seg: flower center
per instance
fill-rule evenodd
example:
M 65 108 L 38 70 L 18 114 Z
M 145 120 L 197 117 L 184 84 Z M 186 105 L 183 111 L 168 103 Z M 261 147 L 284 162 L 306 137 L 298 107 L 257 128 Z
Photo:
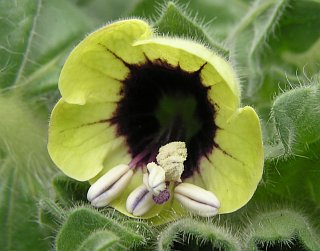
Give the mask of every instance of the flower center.
M 185 163 L 185 167 L 181 177 L 183 179 L 191 176 L 198 168 L 199 162 L 202 157 L 206 157 L 212 150 L 214 146 L 214 138 L 216 127 L 214 120 L 215 109 L 208 99 L 208 88 L 202 84 L 200 74 L 203 67 L 194 72 L 188 72 L 181 69 L 180 66 L 173 66 L 163 61 L 159 60 L 153 61 L 148 60 L 143 65 L 131 65 L 126 63 L 126 66 L 130 69 L 130 73 L 123 82 L 123 86 L 121 92 L 122 97 L 119 102 L 115 113 L 111 122 L 117 126 L 117 134 L 125 137 L 133 159 L 130 165 L 136 167 L 142 167 L 155 160 L 160 147 L 170 142 L 177 141 L 182 141 L 186 142 L 188 153 L 188 157 Z

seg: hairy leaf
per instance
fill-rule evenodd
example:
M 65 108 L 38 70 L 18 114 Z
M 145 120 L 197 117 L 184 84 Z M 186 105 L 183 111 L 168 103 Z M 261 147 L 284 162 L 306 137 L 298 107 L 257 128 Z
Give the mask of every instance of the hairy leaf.
M 145 242 L 144 237 L 134 232 L 129 228 L 123 226 L 116 221 L 109 217 L 105 215 L 101 214 L 95 210 L 87 208 L 75 208 L 70 214 L 62 226 L 57 236 L 56 241 L 56 245 L 57 251 L 62 251 L 77 250 L 86 240 L 88 236 L 95 232 L 99 230 L 107 230 L 111 231 L 118 236 L 121 240 L 121 244 L 127 247 L 132 247 L 139 244 Z
M 309 222 L 307 218 L 300 213 L 287 209 L 281 210 L 274 210 L 270 212 L 262 213 L 252 220 L 252 228 L 248 234 L 249 236 L 249 242 L 246 250 L 259 250 L 266 247 L 271 250 L 288 250 L 319 250 L 320 246 L 320 242 L 318 240 L 319 233 L 317 233 Z
M 0 3 L 1 28 L 0 47 L 0 87 L 35 85 L 37 89 L 42 88 L 52 85 L 56 86 L 61 64 L 69 47 L 84 34 L 90 26 L 90 22 L 78 11 L 73 6 L 66 1 L 59 0 L 55 1 L 43 0 L 27 0 L 15 1 L 5 0 Z
M 86 195 L 89 188 L 89 184 L 85 182 L 80 182 L 70 178 L 64 175 L 57 175 L 53 180 L 53 187 L 55 190 L 57 197 L 58 200 L 62 203 L 69 206 L 77 202 L 87 202 L 87 200 Z
M 320 85 L 312 85 L 303 87 L 302 87 L 288 91 L 276 98 L 272 108 L 272 112 L 278 134 L 285 149 L 287 154 L 304 154 L 307 150 L 309 145 L 320 140 Z
M 83 15 L 73 8 L 72 4 L 64 1 L 32 0 L 23 0 L 19 1 L 3 0 L 0 4 L 0 86 L 1 90 L 0 97 L 0 114 L 1 118 L 0 127 L 0 211 L 0 227 L 1 233 L 0 242 L 1 250 L 7 251 L 42 250 L 49 250 L 51 245 L 45 233 L 37 223 L 37 201 L 39 197 L 48 194 L 48 184 L 53 173 L 52 164 L 49 159 L 46 147 L 46 114 L 44 121 L 39 112 L 39 107 L 30 98 L 22 95 L 26 93 L 32 96 L 57 86 L 57 81 L 61 62 L 65 55 L 67 48 L 87 30 L 88 26 Z
M 68 212 L 56 203 L 48 199 L 42 199 L 39 203 L 38 208 L 39 206 L 38 220 L 41 227 L 46 229 L 55 234 L 66 218 L 68 214 Z
M 159 19 L 155 24 L 158 32 L 168 35 L 184 37 L 199 40 L 209 45 L 216 51 L 227 58 L 229 53 L 219 42 L 212 40 L 205 31 L 205 28 L 200 26 L 197 22 L 197 20 L 193 20 L 184 13 L 183 10 L 179 9 L 173 2 L 169 2 L 166 8 L 163 12 Z
M 160 235 L 158 245 L 158 250 L 176 250 L 177 243 L 183 244 L 183 250 L 194 250 L 194 245 L 198 247 L 202 250 L 211 250 L 215 249 L 220 250 L 241 250 L 241 246 L 240 242 L 236 238 L 229 234 L 227 230 L 221 227 L 207 223 L 200 222 L 192 219 L 183 219 L 169 225 Z M 189 242 L 191 238 L 196 243 Z M 203 245 L 208 249 L 204 249 Z
M 249 5 L 243 1 L 235 0 L 229 0 L 227 5 L 224 0 L 216 0 L 212 1 L 202 0 L 191 0 L 186 3 L 185 1 L 173 1 L 175 5 L 179 5 L 183 9 L 192 16 L 196 16 L 205 26 L 208 31 L 213 34 L 210 38 L 220 40 L 225 39 L 230 31 L 233 27 L 236 22 L 244 15 Z M 131 13 L 132 15 L 145 17 L 149 19 L 158 19 L 159 13 L 162 13 L 166 8 L 168 1 L 162 0 L 139 0 L 133 7 Z M 180 24 L 175 23 L 176 26 Z
M 256 0 L 250 9 L 230 34 L 228 37 L 228 44 L 232 47 L 236 57 L 237 62 L 241 64 L 241 67 L 245 70 L 240 74 L 246 78 L 244 89 L 245 89 L 244 93 L 245 97 L 251 96 L 257 92 L 263 83 L 263 72 L 260 64 L 261 58 L 260 60 L 261 53 L 267 45 L 266 41 L 269 39 L 283 14 L 284 11 L 288 4 L 288 0 L 269 0 L 265 1 L 261 0 Z
M 94 232 L 88 236 L 85 240 L 77 250 L 78 251 L 101 251 L 114 250 L 115 247 L 121 247 L 118 243 L 120 239 L 118 236 L 113 233 L 109 231 L 104 230 L 101 230 Z

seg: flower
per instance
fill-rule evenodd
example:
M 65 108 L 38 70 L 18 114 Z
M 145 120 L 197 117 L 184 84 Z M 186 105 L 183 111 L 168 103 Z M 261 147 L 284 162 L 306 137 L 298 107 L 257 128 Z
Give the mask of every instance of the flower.
M 49 128 L 48 150 L 53 161 L 66 175 L 81 181 L 89 180 L 92 185 L 88 193 L 88 198 L 94 206 L 110 205 L 126 215 L 133 216 L 137 206 L 146 207 L 140 217 L 147 218 L 157 216 L 161 218 L 178 216 L 197 211 L 197 206 L 188 203 L 200 194 L 200 204 L 210 206 L 213 201 L 221 213 L 233 212 L 246 204 L 253 194 L 262 175 L 263 165 L 263 150 L 259 120 L 254 110 L 250 107 L 239 108 L 240 98 L 239 84 L 229 62 L 200 44 L 192 41 L 175 38 L 157 36 L 148 23 L 137 19 L 129 19 L 110 24 L 92 33 L 79 44 L 71 53 L 62 70 L 59 82 L 59 87 L 62 97 L 52 111 Z M 168 154 L 163 154 L 160 149 L 165 146 L 169 146 Z M 211 202 L 204 198 L 212 198 Z

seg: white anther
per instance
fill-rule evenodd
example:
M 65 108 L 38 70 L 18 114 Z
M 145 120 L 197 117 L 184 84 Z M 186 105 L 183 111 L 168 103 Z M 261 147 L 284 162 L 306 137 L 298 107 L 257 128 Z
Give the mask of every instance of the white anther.
M 184 170 L 184 166 L 183 164 L 187 157 L 187 150 L 185 142 L 181 142 L 177 141 L 178 142 L 172 142 L 167 144 L 163 146 L 159 149 L 159 152 L 156 158 L 157 162 L 165 171 L 166 180 L 169 181 L 181 181 L 180 179 L 182 174 Z
M 155 204 L 152 198 L 152 193 L 148 191 L 147 187 L 143 184 L 141 185 L 131 192 L 127 199 L 126 204 L 126 208 L 128 212 L 135 216 L 141 216 L 148 212 Z
M 166 189 L 165 178 L 165 173 L 164 169 L 160 167 L 160 166 L 153 162 L 147 164 L 148 174 L 145 174 L 143 180 L 144 183 L 150 192 L 155 195 L 159 195 L 160 192 Z
M 182 183 L 175 187 L 174 193 L 174 197 L 188 210 L 194 213 L 204 217 L 208 217 L 213 216 L 217 214 L 220 207 L 220 203 L 217 197 L 213 193 L 195 185 L 188 183 Z
M 110 170 L 96 181 L 89 189 L 87 194 L 87 198 L 93 206 L 98 207 L 102 207 L 107 205 L 113 200 L 121 194 L 121 193 L 126 187 L 133 175 L 133 171 L 129 167 L 128 165 L 122 164 L 115 167 Z

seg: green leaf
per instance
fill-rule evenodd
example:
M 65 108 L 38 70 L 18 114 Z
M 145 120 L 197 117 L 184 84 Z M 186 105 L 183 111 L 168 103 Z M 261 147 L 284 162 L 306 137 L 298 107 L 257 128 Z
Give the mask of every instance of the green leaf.
M 263 83 L 263 72 L 261 68 L 261 54 L 268 44 L 266 42 L 272 34 L 275 28 L 278 24 L 289 1 L 287 0 L 256 0 L 250 9 L 230 34 L 228 37 L 228 43 L 235 53 L 236 60 L 246 72 L 242 71 L 241 75 L 246 77 L 244 92 L 245 97 L 253 96 L 261 87 Z
M 319 156 L 320 144 L 319 129 L 320 93 L 318 84 L 312 84 L 309 86 L 303 86 L 286 92 L 276 98 L 272 108 L 272 116 L 274 120 L 277 133 L 274 137 L 279 139 L 277 145 L 268 147 L 268 152 L 264 177 L 266 184 L 264 194 L 273 194 L 282 200 L 297 205 L 307 211 L 311 216 L 310 218 L 314 224 L 320 224 L 319 217 L 320 200 L 319 177 L 318 175 L 320 162 Z M 278 154 L 271 153 L 274 149 Z M 264 200 L 269 200 L 266 196 Z
M 229 53 L 227 49 L 222 46 L 219 42 L 215 41 L 206 34 L 205 28 L 198 24 L 196 20 L 189 17 L 180 9 L 172 2 L 169 2 L 161 15 L 157 21 L 156 20 L 155 26 L 158 32 L 164 34 L 173 36 L 184 37 L 198 40 L 203 42 L 207 44 L 213 48 L 216 51 L 225 57 L 228 57 Z
M 274 248 L 271 250 L 320 250 L 319 234 L 309 222 L 307 218 L 300 213 L 287 209 L 282 210 L 278 210 L 262 213 L 260 212 L 258 216 L 251 220 L 252 226 L 248 235 L 248 245 L 246 250 L 259 250 L 269 247 Z
M 267 162 L 269 188 L 265 193 L 274 193 L 280 196 L 283 200 L 290 201 L 295 204 L 297 204 L 312 215 L 317 216 L 311 218 L 315 224 L 320 224 L 320 221 L 318 216 L 320 212 L 320 198 L 319 175 L 318 177 L 320 161 L 318 155 L 320 147 L 320 141 L 315 144 L 310 145 L 310 152 L 308 157 L 298 156 L 280 160 L 275 160 L 270 163 Z M 313 157 L 311 153 L 313 153 Z
M 53 173 L 51 163 L 46 148 L 46 143 L 45 139 L 46 129 L 31 110 L 29 106 L 18 97 L 14 95 L 6 95 L 0 94 L 0 116 L 2 119 L 0 125 L 0 212 L 0 232 L 1 230 L 0 242 L 1 250 L 47 250 L 48 244 L 43 233 L 36 222 L 37 212 L 37 197 L 46 194 L 44 187 L 46 182 Z
M 278 42 L 283 46 L 277 45 L 281 48 L 284 48 L 284 46 L 291 51 L 302 52 L 308 50 L 312 44 L 319 39 L 320 33 L 319 29 L 315 29 L 320 26 L 320 21 L 317 14 L 320 8 L 319 1 L 307 0 L 303 2 L 299 1 L 294 1 L 288 11 L 296 15 L 292 16 L 285 16 L 281 22 L 282 28 L 282 32 L 288 32 L 285 34 L 283 34 L 287 40 Z M 306 34 L 306 33 L 306 28 L 311 31 L 314 31 Z
M 116 221 L 109 217 L 105 215 L 101 214 L 95 210 L 87 208 L 75 208 L 70 214 L 62 226 L 58 234 L 56 239 L 56 243 L 57 251 L 64 251 L 77 250 L 87 238 L 90 235 L 98 230 L 108 230 L 119 236 L 121 240 L 121 244 L 127 247 L 132 247 L 140 244 L 145 242 L 144 237 L 136 233 L 129 228 L 123 226 Z
M 272 108 L 272 113 L 277 131 L 287 154 L 303 154 L 308 150 L 308 146 L 313 143 L 320 140 L 320 89 L 319 85 L 308 86 L 302 87 L 288 91 L 276 98 Z
M 80 182 L 70 178 L 64 175 L 57 175 L 53 180 L 53 187 L 55 190 L 57 197 L 58 200 L 62 203 L 68 206 L 70 206 L 76 203 L 77 202 L 87 202 L 87 200 L 86 195 L 89 188 L 89 183 L 85 182 Z
M 145 237 L 144 238 L 149 242 L 155 239 L 156 235 L 156 229 L 151 226 L 148 222 L 140 221 L 139 219 L 135 219 L 133 220 L 130 218 L 126 217 L 121 219 L 121 216 L 117 216 L 117 218 L 123 225 L 124 226 L 128 227 L 138 234 Z M 140 248 L 142 247 L 140 246 L 139 246 Z
M 243 85 L 244 87 L 243 96 L 246 103 L 254 104 L 258 108 L 264 109 L 266 115 L 271 104 L 273 95 L 279 92 L 279 87 L 285 89 L 287 85 L 299 85 L 299 82 L 309 81 L 319 70 L 318 63 L 320 58 L 319 49 L 320 33 L 318 28 L 320 24 L 317 17 L 320 10 L 320 2 L 313 0 L 300 1 L 298 0 L 271 0 L 265 1 L 257 0 L 228 37 L 228 43 L 232 52 L 235 52 L 235 58 L 241 70 L 239 74 L 244 77 Z
M 47 129 L 47 119 L 41 120 L 38 108 L 30 99 L 23 99 L 21 94 L 27 93 L 33 95 L 51 90 L 56 87 L 60 68 L 69 47 L 73 45 L 75 41 L 87 31 L 90 22 L 71 4 L 66 1 L 32 0 L 23 0 L 19 1 L 3 0 L 0 4 L 0 88 L 4 88 L 8 95 L 0 94 L 0 115 L 2 119 L 0 123 L 0 173 L 1 201 L 0 216 L 1 220 L 0 227 L 1 234 L 0 241 L 1 250 L 50 250 L 49 240 L 36 221 L 37 215 L 37 198 L 48 193 L 48 184 L 53 173 L 52 164 L 49 159 L 46 147 Z M 41 100 L 37 97 L 37 104 Z
M 120 238 L 112 232 L 104 230 L 100 230 L 93 233 L 88 236 L 86 240 L 85 240 L 77 250 L 78 251 L 101 251 L 114 250 L 115 247 L 119 246 L 119 242 Z
M 267 47 L 260 53 L 260 66 L 264 75 L 263 89 L 255 97 L 262 97 L 267 100 L 270 104 L 275 93 L 279 93 L 279 89 L 287 89 L 292 86 L 298 86 L 302 83 L 308 83 L 316 80 L 315 74 L 319 72 L 320 68 L 318 63 L 320 59 L 319 49 L 320 43 L 320 32 L 318 28 L 320 24 L 318 16 L 320 9 L 320 2 L 311 0 L 301 1 L 291 0 L 282 15 L 276 27 L 265 43 Z M 257 100 L 256 104 L 260 106 L 261 102 L 258 98 L 254 98 Z
M 68 213 L 56 203 L 48 199 L 42 199 L 39 203 L 39 208 L 38 219 L 40 226 L 47 229 L 52 232 L 55 232 L 62 224 L 66 218 Z
M 211 33 L 213 37 L 222 41 L 226 39 L 234 27 L 240 20 L 245 14 L 249 10 L 250 4 L 240 0 L 228 0 L 227 5 L 225 0 L 216 0 L 212 1 L 202 0 L 191 0 L 188 5 L 188 9 L 194 10 L 201 19 L 203 19 L 206 24 L 207 22 L 206 28 L 207 27 L 210 35 Z
M 173 223 L 172 223 L 164 230 L 160 234 L 158 242 L 158 250 L 161 251 L 176 250 L 178 247 L 180 251 L 181 250 L 241 250 L 241 245 L 239 240 L 235 237 L 230 234 L 229 231 L 219 226 L 213 225 L 214 224 L 200 222 L 192 219 L 183 219 Z
M 19 186 L 21 186 L 24 195 L 26 194 L 32 196 L 43 194 L 44 190 L 40 189 L 53 172 L 52 165 L 46 147 L 46 127 L 31 109 L 29 105 L 16 95 L 6 94 L 7 95 L 0 94 L 0 117 L 6 119 L 2 119 L 0 125 L 0 152 L 2 152 L 2 156 L 0 156 L 0 160 L 1 170 L 0 168 L 1 177 L 5 178 L 6 177 L 1 173 L 13 168 L 19 177 L 23 177 L 19 181 Z
M 0 28 L 1 35 L 0 42 L 0 87 L 4 88 L 18 85 L 22 86 L 31 84 L 44 86 L 49 85 L 56 85 L 61 65 L 68 48 L 86 32 L 90 26 L 90 21 L 85 18 L 74 6 L 66 1 L 59 0 L 55 1 L 43 0 L 25 0 L 17 1 L 5 0 L 0 2 Z
M 248 8 L 248 4 L 240 0 L 229 0 L 227 5 L 224 0 L 216 0 L 212 1 L 202 0 L 190 0 L 187 4 L 183 1 L 173 1 L 176 5 L 180 6 L 180 9 L 185 9 L 184 13 L 189 13 L 188 16 L 192 13 L 200 19 L 207 29 L 209 34 L 214 34 L 211 36 L 218 40 L 222 40 L 225 39 L 234 25 L 244 15 Z M 140 0 L 134 5 L 130 14 L 134 16 L 138 16 L 153 20 L 158 19 L 159 13 L 162 13 L 166 8 L 167 0 Z
M 20 181 L 23 177 L 17 173 L 17 171 L 12 163 L 8 164 L 10 160 L 6 159 L 8 162 L 4 165 L 8 165 L 8 169 L 2 165 L 1 170 L 0 195 L 0 229 L 1 233 L 0 238 L 0 242 L 1 250 L 6 251 L 17 251 L 32 250 L 36 251 L 49 250 L 50 246 L 49 241 L 45 239 L 46 237 L 44 232 L 40 228 L 36 220 L 36 215 L 37 211 L 35 198 L 29 194 L 25 193 L 21 186 Z
M 295 73 L 298 67 L 300 76 L 304 73 L 311 76 L 319 71 L 319 67 L 318 63 L 320 59 L 319 47 L 320 39 L 320 31 L 318 28 L 320 25 L 320 21 L 318 17 L 318 14 L 320 10 L 320 2 L 312 0 L 299 1 L 297 0 L 292 0 L 290 4 L 279 23 L 279 24 L 275 31 L 275 35 L 270 39 L 269 44 L 274 51 L 266 60 L 272 59 L 272 62 L 284 62 L 290 66 L 291 73 Z

